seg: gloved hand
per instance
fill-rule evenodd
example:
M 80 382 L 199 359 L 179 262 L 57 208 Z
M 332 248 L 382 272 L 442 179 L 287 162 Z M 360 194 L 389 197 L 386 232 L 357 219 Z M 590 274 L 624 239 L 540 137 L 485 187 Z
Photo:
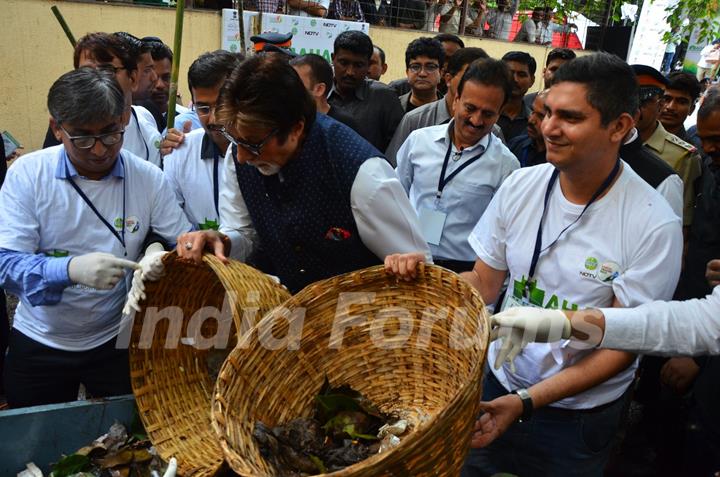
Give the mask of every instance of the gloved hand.
M 177 462 L 176 460 L 173 456 L 168 462 L 168 467 L 166 471 L 163 476 L 164 477 L 174 477 L 176 476 L 177 468 Z
M 505 361 L 509 362 L 514 370 L 513 360 L 529 342 L 550 342 L 570 338 L 572 329 L 570 321 L 561 310 L 530 307 L 513 307 L 491 317 L 491 340 L 502 339 L 502 345 L 494 364 L 495 369 L 499 369 Z
M 166 253 L 159 244 L 151 244 L 148 248 L 144 257 L 140 260 L 138 269 L 134 272 L 131 287 L 123 311 L 123 315 L 129 315 L 133 310 L 139 313 L 140 309 L 139 302 L 146 298 L 145 289 L 145 281 L 157 281 L 164 275 L 164 266 L 162 262 L 162 258 Z
M 99 252 L 96 252 L 74 257 L 68 262 L 68 274 L 71 281 L 75 283 L 85 285 L 92 288 L 99 289 L 112 289 L 125 275 L 125 268 L 129 268 L 138 270 L 140 265 L 132 261 L 118 258 L 111 254 Z

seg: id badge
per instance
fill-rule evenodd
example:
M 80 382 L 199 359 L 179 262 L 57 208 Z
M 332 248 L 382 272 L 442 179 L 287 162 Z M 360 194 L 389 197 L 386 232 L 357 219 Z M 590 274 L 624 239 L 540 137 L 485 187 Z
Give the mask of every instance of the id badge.
M 439 210 L 435 210 L 426 208 L 421 208 L 419 212 L 419 219 L 421 227 L 421 232 L 428 243 L 437 246 L 439 246 L 447 214 Z

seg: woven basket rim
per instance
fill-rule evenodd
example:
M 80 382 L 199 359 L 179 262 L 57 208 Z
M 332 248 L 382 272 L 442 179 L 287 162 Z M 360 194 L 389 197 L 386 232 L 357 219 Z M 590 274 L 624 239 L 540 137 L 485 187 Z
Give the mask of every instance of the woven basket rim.
M 218 398 L 225 387 L 224 380 L 220 378 L 229 364 L 229 359 L 232 355 L 245 352 L 242 346 L 256 344 L 253 340 L 257 341 L 258 330 L 266 321 L 274 319 L 277 309 L 282 307 L 290 309 L 302 305 L 298 297 L 310 294 L 311 290 L 318 288 L 324 288 L 328 291 L 334 290 L 332 284 L 355 274 L 362 273 L 373 273 L 378 276 L 374 279 L 379 281 L 384 274 L 387 279 L 392 279 L 392 275 L 385 271 L 384 265 L 378 265 L 321 280 L 310 284 L 278 306 L 269 311 L 252 328 L 245 336 L 239 338 L 237 346 L 231 352 L 221 369 L 215 384 L 211 407 L 211 416 L 212 426 L 218 437 L 227 461 L 228 454 L 238 455 L 236 451 L 230 448 L 224 430 L 226 426 L 220 424 L 217 415 L 225 414 L 226 406 L 222 404 Z M 364 467 L 378 465 L 392 456 L 393 452 L 411 445 L 435 427 L 438 422 L 445 418 L 469 391 L 470 387 L 476 385 L 474 377 L 482 374 L 487 358 L 487 352 L 469 368 L 469 377 L 462 386 L 458 387 L 452 396 L 443 406 L 442 410 L 434 415 L 417 427 L 401 441 L 399 445 L 387 452 L 373 455 L 357 463 L 334 472 L 313 475 L 313 477 L 341 477 L 346 474 L 352 473 Z M 478 313 L 478 318 L 483 317 L 488 321 L 488 313 L 484 302 L 478 290 L 470 284 L 466 282 L 463 287 L 469 291 L 482 305 Z M 419 263 L 418 276 L 427 277 L 430 270 L 439 269 L 441 274 L 456 273 L 439 265 Z M 486 350 L 488 349 L 490 336 L 489 327 L 485 326 L 482 341 Z M 323 295 L 316 293 L 315 298 Z M 342 289 L 337 292 L 342 294 Z

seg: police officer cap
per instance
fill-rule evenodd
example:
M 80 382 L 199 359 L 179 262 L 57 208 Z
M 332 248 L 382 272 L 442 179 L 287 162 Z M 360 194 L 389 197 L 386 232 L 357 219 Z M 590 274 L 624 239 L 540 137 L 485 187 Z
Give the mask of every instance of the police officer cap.
M 639 88 L 639 94 L 641 102 L 645 101 L 656 95 L 662 95 L 669 81 L 657 70 L 649 66 L 636 64 L 631 66 L 636 75 Z
M 294 58 L 298 56 L 298 54 L 287 48 L 277 46 L 273 44 L 265 43 L 261 51 L 265 53 L 281 53 L 286 55 L 290 58 Z
M 293 37 L 293 33 L 284 33 L 268 32 L 253 36 L 249 39 L 254 43 L 263 43 L 281 46 L 286 46 L 283 44 L 289 43 Z

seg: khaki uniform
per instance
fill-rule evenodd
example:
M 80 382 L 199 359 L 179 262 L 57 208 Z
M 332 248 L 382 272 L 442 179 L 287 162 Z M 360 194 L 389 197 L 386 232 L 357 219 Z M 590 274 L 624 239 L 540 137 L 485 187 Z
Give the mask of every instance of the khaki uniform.
M 702 162 L 700 154 L 695 146 L 666 131 L 659 121 L 656 130 L 644 144 L 659 156 L 675 170 L 683 181 L 684 188 L 683 197 L 684 206 L 683 217 L 683 225 L 688 226 L 692 223 L 693 211 L 696 193 L 694 187 L 694 182 L 702 174 Z

